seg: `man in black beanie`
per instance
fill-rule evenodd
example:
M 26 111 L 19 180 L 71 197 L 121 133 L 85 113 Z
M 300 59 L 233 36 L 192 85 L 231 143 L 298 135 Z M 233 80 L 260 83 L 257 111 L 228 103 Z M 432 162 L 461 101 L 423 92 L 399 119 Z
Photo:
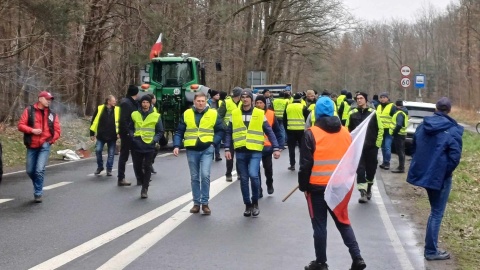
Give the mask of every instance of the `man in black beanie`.
M 140 109 L 131 114 L 132 123 L 128 129 L 131 140 L 131 150 L 134 170 L 137 181 L 137 185 L 142 185 L 141 198 L 148 198 L 148 189 L 151 176 L 151 167 L 155 152 L 155 144 L 159 142 L 164 133 L 164 129 L 161 121 L 160 114 L 154 111 L 151 105 L 152 103 L 152 98 L 148 95 L 143 95 L 140 100 Z
M 120 105 L 119 135 L 121 140 L 121 146 L 119 159 L 118 164 L 118 186 L 130 186 L 132 183 L 125 181 L 125 171 L 126 163 L 129 157 L 131 148 L 131 141 L 132 139 L 129 134 L 128 128 L 132 122 L 131 114 L 138 109 L 137 97 L 139 90 L 137 86 L 133 85 L 129 85 L 126 97 L 121 100 Z

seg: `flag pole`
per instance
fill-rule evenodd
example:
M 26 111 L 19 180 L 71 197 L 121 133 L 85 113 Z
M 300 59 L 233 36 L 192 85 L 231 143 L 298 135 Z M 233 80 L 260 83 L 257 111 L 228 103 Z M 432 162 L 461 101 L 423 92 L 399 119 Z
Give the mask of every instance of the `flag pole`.
M 299 188 L 298 184 L 290 193 L 286 195 L 284 199 L 281 201 L 284 202 Z

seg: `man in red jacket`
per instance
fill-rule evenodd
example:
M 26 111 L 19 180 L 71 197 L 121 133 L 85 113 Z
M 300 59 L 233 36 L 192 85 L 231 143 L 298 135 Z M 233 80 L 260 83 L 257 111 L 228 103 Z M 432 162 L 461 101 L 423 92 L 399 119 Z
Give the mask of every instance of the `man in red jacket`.
M 38 102 L 27 107 L 24 111 L 18 123 L 18 130 L 24 133 L 24 143 L 27 148 L 26 172 L 33 182 L 34 190 L 34 198 L 36 203 L 41 203 L 42 201 L 45 167 L 50 154 L 50 147 L 60 136 L 61 131 L 58 116 L 50 110 L 49 106 L 54 98 L 48 91 L 41 91 L 38 96 Z

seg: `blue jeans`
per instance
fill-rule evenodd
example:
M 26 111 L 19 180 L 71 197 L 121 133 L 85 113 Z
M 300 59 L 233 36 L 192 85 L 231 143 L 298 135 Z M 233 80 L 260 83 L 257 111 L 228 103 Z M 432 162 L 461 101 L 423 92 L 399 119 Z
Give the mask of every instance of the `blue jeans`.
M 390 165 L 391 155 L 391 146 L 393 138 L 388 132 L 384 132 L 384 135 L 381 147 L 383 160 L 382 164 L 385 165 Z
M 316 261 L 320 263 L 325 263 L 327 260 L 326 250 L 327 242 L 327 211 L 329 212 L 334 221 L 337 228 L 340 233 L 344 243 L 348 248 L 352 260 L 361 256 L 359 247 L 353 230 L 351 226 L 339 222 L 335 215 L 327 205 L 324 199 L 324 193 L 315 193 L 311 195 L 311 200 L 314 217 L 311 221 L 314 232 L 313 236 L 314 238 L 314 244 L 316 257 Z
M 43 193 L 43 188 L 45 169 L 50 153 L 50 145 L 48 142 L 44 142 L 41 147 L 37 148 L 27 148 L 26 167 L 26 171 L 28 175 L 31 179 L 33 183 L 34 191 L 34 196 L 41 196 Z
M 214 153 L 214 148 L 212 144 L 211 146 L 206 149 L 202 151 L 188 150 L 187 148 L 187 158 L 189 166 L 191 178 L 191 185 L 194 205 L 204 205 L 208 204 L 209 200 L 210 180 L 210 173 L 212 161 Z
M 107 161 L 106 165 L 107 171 L 112 171 L 114 160 L 114 156 L 116 144 L 116 140 L 110 141 L 102 141 L 97 139 L 96 144 L 96 150 L 95 148 L 96 154 L 97 164 L 97 168 L 103 169 L 104 168 L 103 163 L 103 159 L 102 155 L 103 149 L 105 144 L 107 144 L 107 152 L 108 154 Z
M 244 204 L 249 205 L 253 203 L 258 203 L 259 195 L 260 183 L 259 178 L 260 162 L 262 158 L 262 152 L 258 151 L 250 151 L 246 152 L 236 152 L 237 165 L 240 175 L 240 180 L 241 190 L 243 198 Z M 250 199 L 250 193 L 249 182 L 251 182 L 252 197 Z
M 442 220 L 446 207 L 448 199 L 451 189 L 452 182 L 452 178 L 450 177 L 444 181 L 443 189 L 439 190 L 435 190 L 426 188 L 431 208 L 431 212 L 427 223 L 425 241 L 425 255 L 438 255 L 438 247 L 437 245 L 439 232 Z

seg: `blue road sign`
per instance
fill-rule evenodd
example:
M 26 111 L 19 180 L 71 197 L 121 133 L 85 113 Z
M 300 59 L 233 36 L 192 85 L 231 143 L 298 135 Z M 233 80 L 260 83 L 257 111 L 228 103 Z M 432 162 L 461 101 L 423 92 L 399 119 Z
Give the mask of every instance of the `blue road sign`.
M 425 87 L 426 77 L 424 74 L 415 74 L 415 79 L 414 84 L 415 88 L 419 88 L 420 89 Z

